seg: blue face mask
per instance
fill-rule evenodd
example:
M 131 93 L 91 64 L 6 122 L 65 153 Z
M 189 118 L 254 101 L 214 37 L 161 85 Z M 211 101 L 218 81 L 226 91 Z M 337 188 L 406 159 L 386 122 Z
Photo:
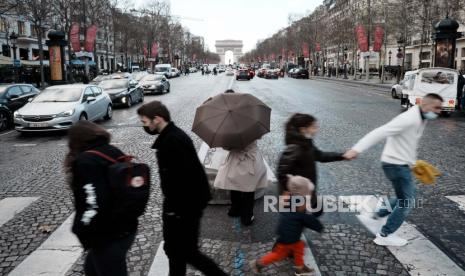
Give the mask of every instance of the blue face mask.
M 437 119 L 439 115 L 437 113 L 433 112 L 429 111 L 431 112 L 427 112 L 423 114 L 426 119 L 428 120 L 432 120 Z

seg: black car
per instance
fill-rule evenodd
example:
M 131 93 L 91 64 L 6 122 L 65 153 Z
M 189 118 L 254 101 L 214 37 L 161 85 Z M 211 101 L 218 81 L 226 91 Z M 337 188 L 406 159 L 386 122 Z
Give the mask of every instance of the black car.
M 33 86 L 28 84 L 9 84 L 7 85 L 0 85 L 0 131 L 5 129 L 12 125 L 13 119 L 13 113 L 17 110 L 25 105 L 31 99 L 41 92 Z
M 152 94 L 159 93 L 157 94 L 169 93 L 170 91 L 170 83 L 165 76 L 161 75 L 154 74 L 150 74 L 145 76 L 140 80 L 139 84 L 145 94 Z
M 105 80 L 99 83 L 99 87 L 103 89 L 110 97 L 114 106 L 121 105 L 128 107 L 131 107 L 134 103 L 143 102 L 144 100 L 144 94 L 141 88 L 137 85 L 137 81 L 132 79 L 122 78 L 113 78 L 115 79 Z
M 250 78 L 249 71 L 245 69 L 239 69 L 236 74 L 236 80 L 237 80 L 241 79 L 250 80 Z
M 297 78 L 305 79 L 309 79 L 309 71 L 307 69 L 301 68 L 299 69 L 298 69 L 292 73 L 292 77 Z

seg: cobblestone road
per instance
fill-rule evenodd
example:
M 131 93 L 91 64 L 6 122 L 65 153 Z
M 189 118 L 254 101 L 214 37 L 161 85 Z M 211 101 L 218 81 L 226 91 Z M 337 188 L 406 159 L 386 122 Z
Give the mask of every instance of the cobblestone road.
M 61 165 L 66 151 L 66 137 L 62 134 L 19 135 L 15 132 L 0 133 L 0 200 L 15 197 L 40 197 L 0 227 L 0 275 L 7 275 L 42 244 L 72 213 L 72 200 Z M 258 143 L 269 165 L 274 169 L 283 144 L 283 124 L 293 112 L 311 113 L 318 118 L 321 128 L 315 143 L 323 150 L 345 151 L 367 132 L 386 122 L 400 112 L 399 102 L 388 97 L 390 92 L 363 86 L 351 86 L 323 81 L 290 79 L 268 80 L 256 78 L 250 81 L 233 82 L 232 87 L 239 92 L 252 93 L 272 108 L 272 130 Z M 429 123 L 420 146 L 419 158 L 428 160 L 439 168 L 443 174 L 436 186 L 428 187 L 419 186 L 418 197 L 423 199 L 423 206 L 414 210 L 408 220 L 430 241 L 463 269 L 465 268 L 465 212 L 446 196 L 465 195 L 464 181 L 465 177 L 465 115 L 455 114 L 450 118 L 442 118 Z M 322 275 L 407 275 L 416 269 L 405 265 L 388 248 L 377 246 L 372 242 L 373 236 L 356 218 L 354 213 L 327 213 L 322 220 L 327 228 L 324 234 L 306 232 L 307 241 Z M 239 227 L 237 221 L 226 216 L 227 206 L 211 206 L 206 210 L 202 225 L 201 245 L 204 252 L 211 256 L 232 275 L 251 275 L 247 262 L 261 256 L 272 248 L 277 214 L 263 212 L 263 199 L 256 202 L 256 223 L 250 227 Z M 383 195 L 392 193 L 391 187 L 382 174 L 379 161 L 382 144 L 363 154 L 357 161 L 319 165 L 319 193 L 327 195 Z M 145 102 L 155 99 L 161 100 L 168 106 L 177 125 L 188 131 L 199 149 L 201 140 L 190 131 L 196 107 L 209 97 L 225 90 L 231 83 L 231 77 L 192 75 L 171 80 L 172 92 L 166 95 L 146 97 Z M 131 275 L 147 275 L 162 238 L 160 212 L 161 192 L 156 177 L 148 211 L 141 217 L 138 235 L 128 257 Z M 134 107 L 127 109 L 117 109 L 111 122 L 98 122 L 111 131 L 115 145 L 152 165 L 153 175 L 157 174 L 154 152 L 150 148 L 153 137 L 147 136 L 139 126 Z M 285 261 L 269 267 L 263 275 L 292 275 L 291 262 Z M 82 255 L 65 275 L 82 275 Z M 269 187 L 266 194 L 275 194 L 275 187 Z M 200 275 L 191 269 L 188 275 Z

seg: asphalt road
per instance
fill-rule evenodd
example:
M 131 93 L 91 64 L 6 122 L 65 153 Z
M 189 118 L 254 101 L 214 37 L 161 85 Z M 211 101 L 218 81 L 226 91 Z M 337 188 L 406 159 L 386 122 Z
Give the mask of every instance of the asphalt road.
M 196 108 L 209 97 L 223 92 L 231 86 L 237 92 L 252 93 L 272 108 L 272 131 L 259 141 L 259 146 L 268 163 L 274 170 L 281 150 L 284 146 L 284 123 L 294 112 L 304 112 L 316 116 L 321 128 L 315 142 L 321 150 L 344 152 L 365 134 L 400 113 L 399 101 L 390 98 L 389 92 L 364 86 L 352 86 L 324 81 L 288 79 L 268 80 L 256 78 L 250 81 L 236 81 L 224 75 L 214 76 L 202 76 L 197 73 L 171 80 L 171 93 L 158 96 L 146 96 L 144 101 L 161 100 L 170 109 L 174 122 L 190 134 L 199 149 L 201 140 L 190 131 Z M 39 230 L 41 225 L 51 226 L 52 233 L 72 212 L 72 202 L 62 165 L 66 150 L 66 135 L 62 133 L 22 135 L 13 131 L 4 131 L 0 136 L 0 200 L 9 197 L 40 197 L 35 202 L 0 227 L 0 275 L 6 275 L 40 245 L 50 234 Z M 437 166 L 443 174 L 436 186 L 418 186 L 418 196 L 424 204 L 412 212 L 408 219 L 426 237 L 461 267 L 465 269 L 465 213 L 445 196 L 465 195 L 464 181 L 465 177 L 465 115 L 455 114 L 450 118 L 441 118 L 428 124 L 419 149 L 419 157 Z M 358 221 L 353 213 L 330 213 L 322 217 L 327 231 L 321 235 L 307 231 L 306 238 L 323 275 L 365 274 L 407 275 L 409 270 L 386 248 L 372 244 L 373 237 Z M 241 228 L 236 221 L 226 216 L 227 206 L 210 206 L 205 212 L 202 229 L 202 248 L 233 275 L 249 275 L 249 269 L 237 256 L 238 249 L 243 250 L 246 260 L 251 260 L 270 250 L 273 243 L 276 214 L 263 212 L 263 199 L 256 202 L 256 221 L 252 227 Z M 319 165 L 319 193 L 325 195 L 384 195 L 393 193 L 391 186 L 382 173 L 379 160 L 383 145 L 378 145 L 363 154 L 355 161 Z M 156 176 L 152 197 L 147 211 L 140 221 L 139 233 L 129 255 L 129 268 L 132 275 L 146 275 L 162 238 L 160 213 L 161 193 Z M 157 173 L 155 156 L 150 147 L 154 139 L 142 130 L 136 114 L 137 105 L 127 109 L 116 109 L 112 120 L 97 122 L 112 132 L 112 142 L 123 150 L 152 165 L 153 173 Z M 290 263 L 284 262 L 268 269 L 265 275 L 290 275 Z M 82 276 L 82 257 L 66 274 Z M 275 187 L 269 187 L 266 194 L 275 194 Z

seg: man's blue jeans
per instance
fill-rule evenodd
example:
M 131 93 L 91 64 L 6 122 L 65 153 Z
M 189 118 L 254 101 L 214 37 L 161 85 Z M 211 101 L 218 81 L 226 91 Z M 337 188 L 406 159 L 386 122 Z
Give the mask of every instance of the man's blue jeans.
M 389 215 L 387 222 L 382 228 L 381 232 L 387 235 L 395 233 L 405 220 L 407 216 L 415 206 L 415 199 L 416 187 L 412 180 L 411 168 L 407 165 L 399 165 L 386 163 L 382 163 L 383 170 L 387 178 L 391 181 L 397 197 L 389 200 L 392 210 L 390 213 L 386 208 L 378 210 L 378 215 L 382 217 Z

